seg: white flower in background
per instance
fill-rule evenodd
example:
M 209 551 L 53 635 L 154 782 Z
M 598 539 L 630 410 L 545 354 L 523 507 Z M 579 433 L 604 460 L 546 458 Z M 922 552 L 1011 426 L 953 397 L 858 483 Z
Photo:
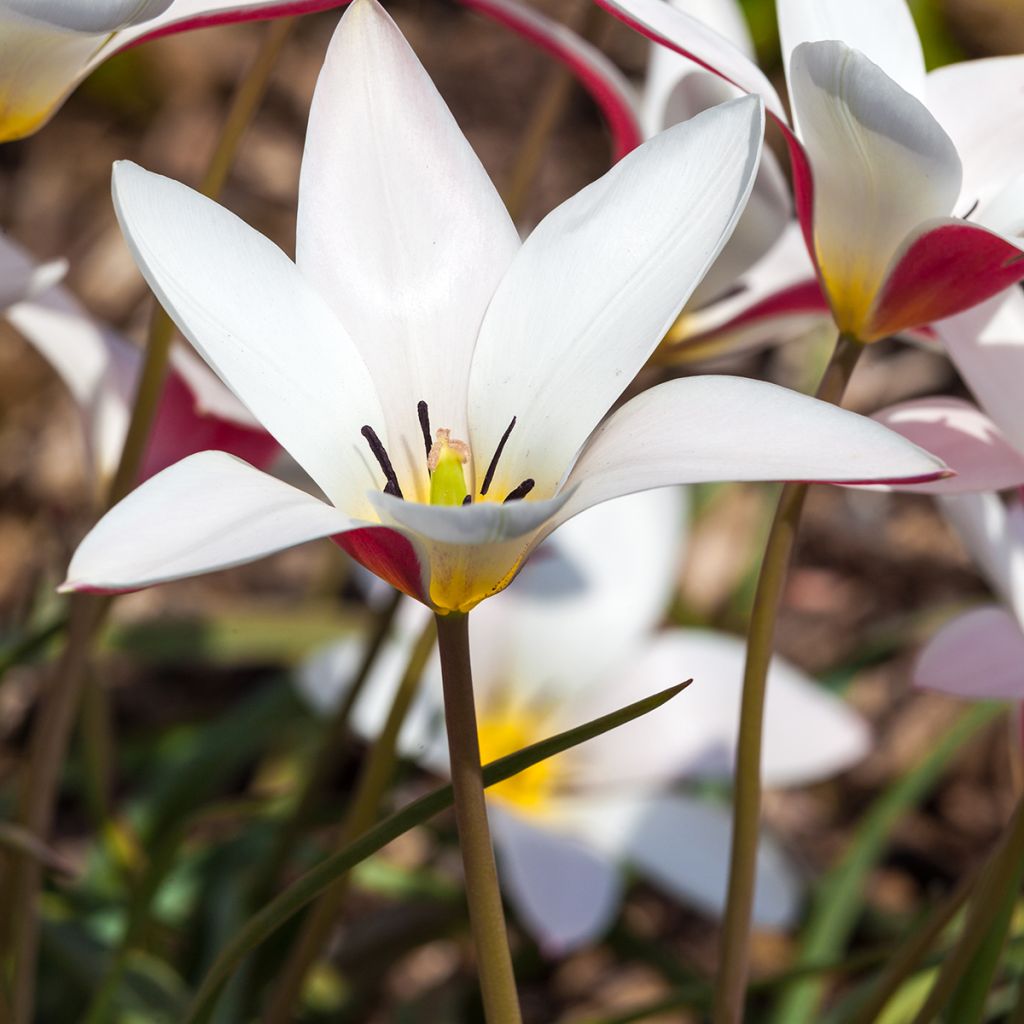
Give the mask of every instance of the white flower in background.
M 766 148 L 746 207 L 728 243 L 693 294 L 667 336 L 661 354 L 673 361 L 691 361 L 726 356 L 794 338 L 830 320 L 829 310 L 793 214 L 788 184 L 773 153 Z M 648 137 L 717 104 L 744 95 L 741 89 L 682 55 L 654 42 L 650 44 L 641 108 L 643 128 Z M 709 25 L 753 61 L 754 47 L 741 7 L 733 0 L 670 0 L 672 6 Z
M 678 577 L 684 506 L 680 490 L 668 489 L 618 499 L 582 514 L 538 550 L 525 567 L 516 586 L 478 609 L 472 620 L 473 664 L 482 756 L 486 762 L 694 676 L 695 681 L 678 701 L 488 789 L 488 808 L 503 887 L 520 920 L 549 954 L 561 954 L 600 937 L 617 915 L 627 866 L 666 892 L 712 915 L 721 911 L 725 896 L 731 824 L 727 808 L 678 790 L 678 780 L 729 780 L 735 750 L 744 650 L 739 638 L 699 629 L 657 629 Z M 822 780 L 856 762 L 868 749 L 868 733 L 858 715 L 779 658 L 770 672 L 763 767 L 769 785 L 796 785 Z M 424 609 L 408 606 L 402 640 L 387 647 L 353 710 L 353 725 L 369 741 L 381 730 Z M 434 657 L 399 741 L 402 752 L 438 774 L 447 773 L 439 663 Z M 778 929 L 793 921 L 802 886 L 778 845 L 765 835 L 761 843 L 755 916 L 760 925 Z M 360 656 L 361 640 L 327 648 L 306 663 L 296 679 L 301 692 L 323 714 L 336 706 Z
M 335 7 L 347 0 L 252 0 L 246 4 L 233 0 L 0 0 L 0 142 L 21 138 L 39 129 L 56 111 L 79 82 L 110 56 L 149 38 L 221 23 L 298 14 Z
M 958 63 L 926 75 L 920 42 L 905 0 L 777 0 L 784 63 L 794 116 L 793 131 L 775 89 L 752 60 L 714 27 L 662 0 L 595 0 L 652 39 L 702 63 L 743 90 L 761 95 L 790 142 L 799 219 L 839 329 L 869 342 L 952 315 L 982 301 L 1024 277 L 1024 56 Z
M 620 495 L 673 483 L 729 479 L 859 480 L 932 477 L 945 471 L 932 457 L 871 421 L 765 383 L 723 376 L 674 380 L 640 395 L 600 422 L 645 362 L 724 243 L 742 209 L 756 172 L 762 132 L 761 102 L 747 97 L 714 108 L 652 139 L 550 214 L 522 244 L 496 192 L 414 54 L 375 0 L 356 0 L 342 18 L 314 96 L 301 179 L 296 263 L 234 216 L 184 186 L 125 163 L 115 168 L 114 195 L 122 228 L 151 287 L 196 350 L 328 496 L 328 504 L 218 452 L 200 453 L 159 474 L 105 516 L 74 555 L 65 589 L 124 591 L 234 565 L 325 535 L 387 581 L 441 612 L 467 611 L 511 581 L 532 549 L 562 522 L 593 505 Z
M 60 283 L 67 266 L 62 260 L 38 266 L 18 244 L 0 234 L 0 313 L 54 368 L 71 394 L 78 410 L 91 474 L 99 491 L 107 487 L 120 459 L 142 362 L 142 351 L 118 333 L 92 319 L 69 290 Z M 172 350 L 172 362 L 140 472 L 140 479 L 144 480 L 187 455 L 213 447 L 225 449 L 257 465 L 268 466 L 279 452 L 278 446 L 204 364 L 181 346 Z

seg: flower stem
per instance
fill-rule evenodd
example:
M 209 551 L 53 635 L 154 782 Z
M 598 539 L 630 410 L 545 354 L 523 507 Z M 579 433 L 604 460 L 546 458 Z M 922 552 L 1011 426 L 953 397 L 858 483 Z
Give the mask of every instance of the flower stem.
M 394 773 L 398 735 L 405 720 L 436 639 L 434 621 L 428 621 L 412 649 L 403 677 L 396 692 L 385 724 L 362 767 L 355 794 L 344 821 L 338 845 L 341 850 L 373 826 L 377 818 L 380 803 Z M 319 898 L 312 909 L 286 962 L 264 1018 L 265 1024 L 285 1024 L 294 1019 L 293 1009 L 299 998 L 307 975 L 326 943 L 346 893 L 350 876 L 346 874 L 333 883 Z
M 438 640 L 443 682 L 444 702 L 456 820 L 463 863 L 470 922 L 475 944 L 485 1016 L 488 1024 L 519 1024 L 521 1018 L 485 802 L 470 658 L 468 616 L 452 613 L 437 617 Z
M 51 682 L 50 691 L 34 731 L 25 781 L 19 804 L 19 823 L 40 841 L 47 841 L 59 778 L 72 725 L 88 676 L 87 665 L 94 642 L 110 608 L 111 598 L 76 593 L 71 599 L 66 641 Z M 42 880 L 39 866 L 24 856 L 11 856 L 0 898 L 0 919 L 11 923 L 0 935 L 0 952 L 10 949 L 15 957 L 12 991 L 12 1024 L 29 1024 L 33 1017 L 35 972 L 39 933 L 36 898 Z M 157 305 L 151 319 L 143 365 L 121 457 L 107 496 L 106 509 L 126 495 L 135 486 L 161 394 L 173 336 L 173 324 Z M 259 53 L 240 84 L 201 187 L 211 198 L 221 189 L 245 131 L 262 99 L 270 74 L 294 18 L 272 22 L 264 36 Z
M 783 486 L 773 519 L 760 572 L 749 627 L 734 778 L 733 834 L 728 893 L 720 941 L 720 964 L 716 980 L 714 1024 L 737 1024 L 742 1021 L 749 966 L 749 952 L 757 852 L 760 824 L 762 737 L 767 674 L 773 651 L 777 615 L 807 491 L 807 484 L 789 483 Z M 840 334 L 815 396 L 833 404 L 839 404 L 864 346 L 851 336 Z

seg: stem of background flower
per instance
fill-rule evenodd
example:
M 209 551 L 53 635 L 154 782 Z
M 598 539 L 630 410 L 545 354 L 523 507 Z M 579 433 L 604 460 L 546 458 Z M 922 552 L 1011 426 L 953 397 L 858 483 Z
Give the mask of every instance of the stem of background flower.
M 485 1017 L 488 1024 L 519 1024 L 521 1017 L 485 801 L 470 657 L 468 615 L 453 613 L 437 617 L 438 644 L 442 671 L 445 713 L 455 810 L 471 929 L 474 939 Z
M 433 620 L 427 622 L 411 651 L 405 672 L 394 696 L 387 720 L 363 764 L 354 796 L 341 829 L 337 848 L 342 849 L 375 824 L 380 803 L 392 779 L 397 758 L 397 739 L 438 636 Z M 349 875 L 344 875 L 322 894 L 312 908 L 281 972 L 264 1017 L 265 1024 L 285 1024 L 294 1019 L 293 1010 L 300 998 L 306 977 L 325 946 L 348 888 Z
M 47 839 L 58 782 L 72 724 L 87 677 L 86 665 L 96 636 L 109 610 L 111 599 L 76 593 L 70 600 L 68 635 L 33 735 L 29 763 L 19 806 L 19 823 L 42 841 Z M 0 953 L 10 950 L 14 957 L 12 1013 L 14 1024 L 29 1024 L 33 1016 L 35 968 L 38 945 L 36 897 L 42 878 L 37 864 L 16 854 L 10 861 L 0 904 L 0 918 L 10 922 Z M 151 320 L 143 366 L 126 439 L 108 498 L 108 508 L 122 498 L 135 484 L 162 390 L 174 327 L 158 306 Z M 248 68 L 236 92 L 221 135 L 200 188 L 212 198 L 222 186 L 245 131 L 261 101 L 272 70 L 294 19 L 289 18 L 270 23 L 253 64 Z
M 996 848 L 979 879 L 969 907 L 964 927 L 957 945 L 946 958 L 924 1005 L 914 1019 L 912 1024 L 928 1024 L 946 1007 L 957 986 L 972 963 L 976 954 L 988 937 L 996 919 L 1015 903 L 1024 870 L 1024 797 L 1022 797 Z
M 749 966 L 749 950 L 757 852 L 760 824 L 762 734 L 767 672 L 772 656 L 777 615 L 807 491 L 807 484 L 788 483 L 782 488 L 766 545 L 749 626 L 734 782 L 733 833 L 728 893 L 721 934 L 719 964 L 715 989 L 714 1024 L 737 1024 L 742 1021 Z M 815 396 L 833 404 L 839 404 L 864 346 L 853 338 L 841 333 Z
M 560 63 L 553 68 L 532 110 L 518 149 L 518 154 L 503 195 L 506 207 L 513 221 L 518 221 L 522 213 L 526 197 L 534 180 L 549 139 L 561 120 L 576 85 L 576 78 L 568 66 Z M 590 40 L 601 24 L 602 13 L 598 5 L 588 2 L 580 9 L 579 4 L 567 22 L 582 39 Z

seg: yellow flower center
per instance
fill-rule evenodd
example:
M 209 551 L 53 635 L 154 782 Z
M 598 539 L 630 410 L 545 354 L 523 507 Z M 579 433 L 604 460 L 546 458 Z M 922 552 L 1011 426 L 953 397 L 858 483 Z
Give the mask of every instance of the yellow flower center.
M 483 713 L 478 724 L 478 731 L 482 762 L 486 763 L 507 755 L 545 738 L 548 734 L 544 729 L 546 716 L 533 709 L 521 706 L 515 707 L 503 701 L 499 706 Z M 543 811 L 556 789 L 560 774 L 557 756 L 540 762 L 488 789 L 487 793 L 519 809 L 535 813 Z

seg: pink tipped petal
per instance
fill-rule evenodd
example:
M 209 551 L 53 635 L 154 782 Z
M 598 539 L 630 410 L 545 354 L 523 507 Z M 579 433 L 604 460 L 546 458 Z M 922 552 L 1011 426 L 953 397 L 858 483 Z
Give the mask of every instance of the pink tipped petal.
M 616 864 L 597 850 L 554 827 L 547 827 L 543 819 L 523 817 L 492 799 L 489 803 L 489 813 L 502 885 L 521 923 L 533 936 L 545 954 L 552 957 L 562 956 L 601 937 L 615 918 L 621 898 L 622 887 L 621 872 Z
M 875 419 L 944 461 L 956 475 L 945 479 L 906 487 L 911 491 L 936 494 L 953 494 L 966 492 L 1000 490 L 1024 484 L 1024 453 L 1012 446 L 994 422 L 969 403 L 954 398 L 934 397 L 899 404 L 875 414 Z M 905 489 L 896 484 L 893 489 Z
M 963 162 L 964 177 L 958 212 L 963 215 L 976 203 L 986 203 L 1024 166 L 1024 55 L 1013 55 L 953 63 L 928 73 L 926 86 L 928 106 L 955 143 Z
M 374 0 L 359 0 L 344 15 L 331 43 L 313 100 L 303 161 L 298 218 L 297 263 L 304 276 L 315 285 L 350 332 L 380 390 L 391 436 L 417 438 L 415 445 L 397 444 L 390 453 L 401 481 L 426 480 L 416 403 L 426 400 L 433 428 L 449 428 L 458 439 L 467 437 L 465 395 L 472 353 L 487 303 L 519 246 L 519 237 L 492 183 L 421 64 L 390 18 Z M 426 502 L 427 493 L 409 496 Z
M 920 41 L 906 0 L 793 0 L 777 0 L 780 40 L 792 96 L 797 90 L 788 76 L 790 57 L 796 47 L 805 42 L 836 40 L 861 53 L 904 90 L 920 100 L 925 101 L 925 64 Z
M 372 426 L 388 446 L 386 426 L 374 385 L 352 341 L 323 300 L 281 250 L 228 211 L 181 184 L 123 162 L 114 166 L 114 198 L 119 220 L 137 263 L 162 304 L 213 370 L 338 506 L 359 517 L 368 511 L 365 493 L 380 484 L 360 430 L 365 423 Z
M 945 625 L 931 638 L 919 654 L 913 673 L 914 684 L 969 700 L 1024 700 L 1024 634 L 1018 621 L 1006 610 L 997 606 L 986 606 L 961 615 Z
M 619 495 L 675 483 L 732 480 L 788 480 L 850 482 L 933 479 L 948 472 L 941 461 L 874 421 L 769 383 L 735 377 L 706 375 L 666 382 L 644 392 L 615 412 L 594 434 L 569 476 L 565 487 L 577 489 L 559 515 L 559 522 L 590 506 Z
M 335 508 L 222 452 L 201 452 L 182 461 L 147 481 L 107 513 L 82 541 L 69 566 L 67 580 L 61 589 L 114 592 L 132 590 L 247 563 L 304 542 L 344 532 L 356 525 Z
M 763 128 L 761 103 L 746 96 L 710 110 L 653 138 L 621 161 L 605 175 L 549 214 L 528 238 L 489 305 L 473 358 L 469 397 L 472 451 L 493 453 L 513 416 L 517 418 L 494 485 L 506 493 L 526 476 L 536 480 L 538 496 L 551 496 L 580 445 L 648 358 L 727 239 L 742 210 L 756 172 Z
M 813 173 L 813 226 L 815 253 L 839 328 L 869 341 L 878 335 L 868 332 L 867 317 L 892 259 L 909 233 L 923 222 L 950 214 L 959 194 L 961 175 L 959 158 L 951 141 L 921 102 L 899 86 L 867 58 L 837 41 L 801 43 L 792 54 L 791 74 L 794 109 Z M 899 326 L 917 326 L 923 318 Z
M 591 96 L 604 116 L 613 140 L 613 160 L 617 161 L 637 146 L 644 139 L 639 120 L 638 101 L 632 86 L 615 64 L 600 51 L 562 24 L 517 0 L 457 0 L 462 6 L 479 13 L 512 30 L 568 67 Z
M 669 48 L 724 78 L 744 91 L 762 96 L 767 109 L 784 124 L 787 120 L 785 110 L 772 84 L 749 56 L 718 32 L 693 16 L 662 0 L 594 0 L 603 8 L 620 20 L 653 41 Z
M 634 796 L 611 794 L 586 800 L 563 800 L 562 816 L 599 849 L 633 866 L 641 875 L 667 893 L 713 917 L 721 916 L 725 903 L 731 842 L 731 816 L 727 808 L 683 795 L 665 793 Z M 753 918 L 759 928 L 779 929 L 791 925 L 796 917 L 803 887 L 784 853 L 770 836 L 763 833 L 758 844 Z
M 1021 392 L 1021 383 L 1024 379 L 1024 293 L 1018 288 L 1011 288 L 1004 293 L 935 325 L 939 338 L 965 381 L 982 406 L 1019 450 L 1024 452 L 1024 403 Z
M 865 332 L 867 338 L 879 338 L 956 314 L 980 303 L 1024 279 L 1024 255 L 1018 247 L 990 230 L 959 220 L 946 220 L 924 226 L 910 237 L 897 253 L 887 271 Z

